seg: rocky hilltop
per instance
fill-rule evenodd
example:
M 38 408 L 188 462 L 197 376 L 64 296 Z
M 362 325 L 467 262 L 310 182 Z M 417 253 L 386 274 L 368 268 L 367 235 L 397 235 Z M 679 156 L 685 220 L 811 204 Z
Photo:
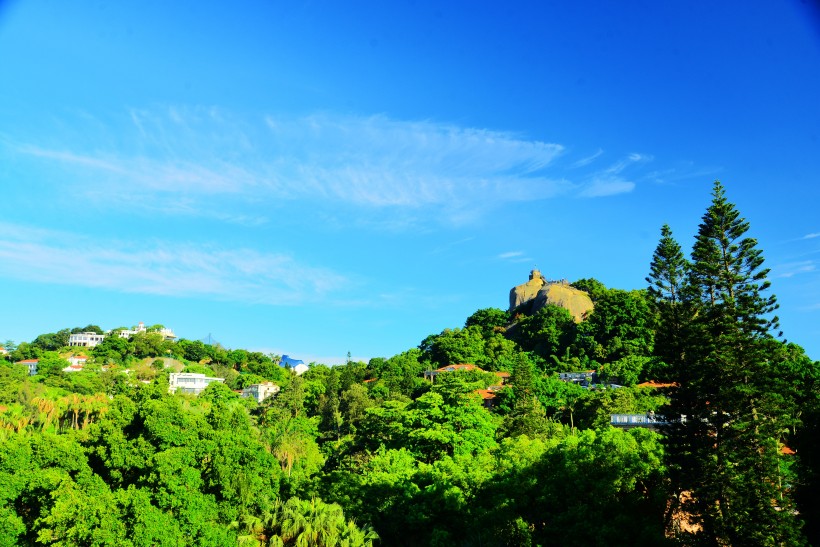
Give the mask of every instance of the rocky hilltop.
M 528 305 L 527 313 L 535 313 L 548 304 L 559 306 L 568 310 L 576 322 L 580 322 L 594 307 L 589 295 L 585 292 L 570 286 L 566 280 L 558 281 L 547 281 L 539 270 L 532 270 L 528 281 L 511 289 L 510 294 L 510 308 L 511 312 L 522 306 Z

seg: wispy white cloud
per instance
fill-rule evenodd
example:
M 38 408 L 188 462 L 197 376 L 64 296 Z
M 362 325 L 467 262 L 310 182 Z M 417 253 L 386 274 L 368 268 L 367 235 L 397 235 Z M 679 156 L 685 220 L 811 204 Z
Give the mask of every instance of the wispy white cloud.
M 705 178 L 714 178 L 722 172 L 722 168 L 718 167 L 697 167 L 690 161 L 680 162 L 676 166 L 669 168 L 654 170 L 646 174 L 644 178 L 656 184 L 669 185 L 682 181 L 701 180 Z
M 599 149 L 593 154 L 585 157 L 579 160 L 575 161 L 572 165 L 573 168 L 577 168 L 584 167 L 592 163 L 604 153 L 603 149 Z
M 636 153 L 631 153 L 626 157 L 616 162 L 604 170 L 602 172 L 611 175 L 616 175 L 620 173 L 625 169 L 636 163 L 652 161 L 652 156 Z
M 268 222 L 268 203 L 303 202 L 331 208 L 337 204 L 375 211 L 401 211 L 401 215 L 390 215 L 390 224 L 401 226 L 419 210 L 457 224 L 465 224 L 506 203 L 542 200 L 564 195 L 599 197 L 631 191 L 635 186 L 621 174 L 631 166 L 651 160 L 650 156 L 634 153 L 592 174 L 575 173 L 579 180 L 566 179 L 563 172 L 592 164 L 603 150 L 562 168 L 555 161 L 565 153 L 563 145 L 531 139 L 514 133 L 425 121 L 397 121 L 384 116 L 346 116 L 322 114 L 301 117 L 265 116 L 247 120 L 215 108 L 132 109 L 125 118 L 99 134 L 99 124 L 89 124 L 93 129 L 57 144 L 17 143 L 15 153 L 60 166 L 61 185 L 69 191 L 82 194 L 86 202 L 162 213 L 204 216 L 228 222 L 256 225 Z
M 202 297 L 210 299 L 279 305 L 289 305 L 319 300 L 350 285 L 348 278 L 332 271 L 304 264 L 287 254 L 263 253 L 250 249 L 233 249 L 182 243 L 166 244 L 158 241 L 132 242 L 93 239 L 75 234 L 34 229 L 0 222 L 0 275 L 28 281 L 88 287 L 131 293 L 186 297 Z
M 497 259 L 502 260 L 509 262 L 516 263 L 532 263 L 535 261 L 523 251 L 509 251 L 501 253 L 496 256 Z
M 806 240 L 820 237 L 820 233 L 810 233 L 805 235 L 800 239 Z
M 603 197 L 626 193 L 633 191 L 636 183 L 615 177 L 609 178 L 598 178 L 596 177 L 586 185 L 579 194 L 581 197 L 592 198 Z
M 652 161 L 652 156 L 644 154 L 632 153 L 627 156 L 604 168 L 589 174 L 582 182 L 577 192 L 578 196 L 584 198 L 599 198 L 632 192 L 636 188 L 636 183 L 626 178 L 622 173 L 635 165 Z
M 525 254 L 521 251 L 511 251 L 507 252 L 501 253 L 496 257 L 500 259 L 505 259 L 518 258 L 524 255 Z
M 816 270 L 816 265 L 815 261 L 809 260 L 801 261 L 781 264 L 773 268 L 773 273 L 775 277 L 784 278 L 790 278 L 800 274 L 815 272 Z

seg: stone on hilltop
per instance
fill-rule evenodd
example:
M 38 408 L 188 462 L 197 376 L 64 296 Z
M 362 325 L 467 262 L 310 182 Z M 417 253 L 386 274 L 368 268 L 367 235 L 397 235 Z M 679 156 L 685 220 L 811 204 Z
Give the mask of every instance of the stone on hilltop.
M 530 304 L 529 313 L 533 314 L 548 304 L 559 306 L 568 310 L 576 322 L 580 322 L 594 307 L 588 293 L 571 286 L 567 281 L 546 281 L 539 270 L 531 270 L 529 281 L 513 288 L 510 292 L 510 312 L 523 305 Z

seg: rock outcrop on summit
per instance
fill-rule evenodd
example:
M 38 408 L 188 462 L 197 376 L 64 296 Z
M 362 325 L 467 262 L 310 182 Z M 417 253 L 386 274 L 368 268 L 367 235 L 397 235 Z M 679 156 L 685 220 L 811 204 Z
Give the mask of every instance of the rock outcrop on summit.
M 510 308 L 511 312 L 525 305 L 530 305 L 526 312 L 533 314 L 548 304 L 559 306 L 568 310 L 576 322 L 580 322 L 594 307 L 589 295 L 585 292 L 570 286 L 567 281 L 548 281 L 544 278 L 539 270 L 532 270 L 528 281 L 511 289 L 510 294 Z

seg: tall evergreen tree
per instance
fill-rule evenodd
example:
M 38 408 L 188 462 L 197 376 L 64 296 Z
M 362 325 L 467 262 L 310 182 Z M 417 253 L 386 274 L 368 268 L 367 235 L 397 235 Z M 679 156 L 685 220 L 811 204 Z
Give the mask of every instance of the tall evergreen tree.
M 777 306 L 774 295 L 764 295 L 770 284 L 766 279 L 769 270 L 762 267 L 764 259 L 755 239 L 745 236 L 750 225 L 726 198 L 723 184 L 715 181 L 711 204 L 702 219 L 693 249 L 686 290 L 681 293 L 684 303 L 691 311 L 674 343 L 685 350 L 676 366 L 680 387 L 673 391 L 669 414 L 685 416 L 685 420 L 671 427 L 666 438 L 671 475 L 679 492 L 690 492 L 685 508 L 703 528 L 699 538 L 709 545 L 792 545 L 802 543 L 799 526 L 781 476 L 779 444 L 783 431 L 792 425 L 781 410 L 782 399 L 774 390 L 771 379 L 782 372 L 777 354 L 771 350 L 777 318 L 772 315 Z
M 662 302 L 679 303 L 681 299 L 681 294 L 688 268 L 688 264 L 678 242 L 673 238 L 672 231 L 668 224 L 664 224 L 661 229 L 661 238 L 655 251 L 650 266 L 650 275 L 645 279 L 649 284 L 648 292 L 655 302 Z
M 650 266 L 650 274 L 646 279 L 648 286 L 648 301 L 655 315 L 656 329 L 654 353 L 664 363 L 655 369 L 667 378 L 678 366 L 685 352 L 682 336 L 685 318 L 684 296 L 686 279 L 690 267 L 678 243 L 673 237 L 671 228 L 665 223 L 661 229 L 661 238 L 655 251 Z

